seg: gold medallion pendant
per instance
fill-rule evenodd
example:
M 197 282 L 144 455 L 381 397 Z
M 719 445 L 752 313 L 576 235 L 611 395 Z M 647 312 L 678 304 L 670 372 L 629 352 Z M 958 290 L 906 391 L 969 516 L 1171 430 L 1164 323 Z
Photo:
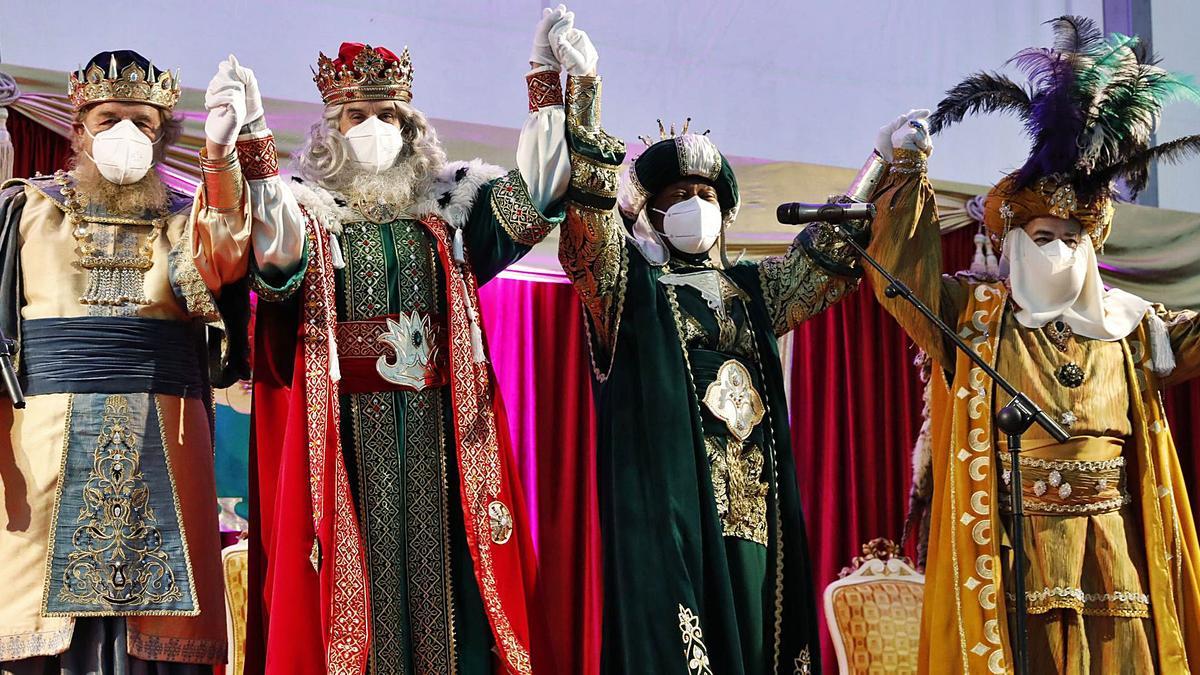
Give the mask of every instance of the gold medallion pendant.
M 718 370 L 715 381 L 708 386 L 703 401 L 713 415 L 724 422 L 732 435 L 740 441 L 745 441 L 754 429 L 762 420 L 765 414 L 765 407 L 760 395 L 753 387 L 750 372 L 742 363 L 731 359 L 722 364 Z

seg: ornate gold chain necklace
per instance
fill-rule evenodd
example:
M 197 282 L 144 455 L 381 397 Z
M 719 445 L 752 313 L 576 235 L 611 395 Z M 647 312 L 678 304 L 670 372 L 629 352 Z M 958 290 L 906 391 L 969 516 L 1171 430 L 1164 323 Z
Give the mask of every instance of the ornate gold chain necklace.
M 79 201 L 75 188 L 68 183 L 66 173 L 55 173 L 55 180 L 62 188 L 63 203 L 73 235 L 78 244 L 79 266 L 88 271 L 88 288 L 78 301 L 85 305 L 120 306 L 128 304 L 147 305 L 151 302 L 144 294 L 145 273 L 153 267 L 153 246 L 165 224 L 165 219 L 144 220 L 87 216 L 84 205 Z M 150 230 L 132 255 L 126 254 L 105 255 L 93 240 L 92 223 L 150 226 Z

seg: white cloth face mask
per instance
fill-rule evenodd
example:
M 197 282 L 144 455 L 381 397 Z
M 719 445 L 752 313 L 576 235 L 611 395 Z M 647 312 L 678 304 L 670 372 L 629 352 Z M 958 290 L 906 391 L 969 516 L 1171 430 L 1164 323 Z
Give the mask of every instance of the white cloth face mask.
M 723 225 L 721 212 L 718 206 L 698 196 L 694 196 L 687 200 L 674 204 L 665 211 L 651 209 L 663 215 L 663 234 L 676 249 L 685 253 L 698 254 L 708 251 L 717 241 L 721 233 Z
M 363 171 L 378 174 L 391 168 L 404 146 L 404 140 L 401 132 L 397 127 L 382 121 L 376 116 L 372 116 L 352 128 L 344 134 L 349 146 L 350 156 L 356 167 Z
M 1079 336 L 1112 342 L 1125 337 L 1135 329 L 1151 305 L 1147 301 L 1115 288 L 1106 290 L 1100 276 L 1091 239 L 1085 234 L 1074 250 L 1060 240 L 1037 246 L 1024 230 L 1013 229 L 1005 238 L 1003 268 L 1007 268 L 1012 295 L 1019 308 L 1015 315 L 1019 323 L 1027 328 L 1037 329 L 1052 321 L 1061 319 Z
M 1070 306 L 1078 299 L 1086 281 L 1089 269 L 1087 257 L 1077 253 L 1077 249 L 1072 249 L 1061 240 L 1055 240 L 1030 250 L 1026 246 L 1026 251 L 1018 266 L 1028 281 L 1027 285 L 1037 296 L 1040 302 L 1032 304 L 1046 303 L 1050 306 Z
M 107 180 L 120 186 L 135 183 L 143 178 L 154 164 L 154 143 L 131 120 L 123 119 L 111 128 L 94 135 L 84 125 L 84 130 L 92 140 L 92 148 L 88 155 L 96 165 L 100 173 Z

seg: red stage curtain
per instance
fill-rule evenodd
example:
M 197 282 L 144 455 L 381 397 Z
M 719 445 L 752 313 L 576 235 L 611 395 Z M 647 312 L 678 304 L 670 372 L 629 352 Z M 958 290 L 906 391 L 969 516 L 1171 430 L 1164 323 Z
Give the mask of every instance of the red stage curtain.
M 549 648 L 554 654 L 555 672 L 593 675 L 598 672 L 601 610 L 600 544 L 595 474 L 595 427 L 590 378 L 591 369 L 580 307 L 570 285 L 499 277 L 479 291 L 486 336 L 504 401 L 534 529 L 534 541 L 540 557 L 539 589 L 546 609 L 545 636 L 549 640 L 535 640 L 535 647 Z
M 39 173 L 50 175 L 60 169 L 65 169 L 71 154 L 69 140 L 39 124 L 9 107 L 9 115 L 6 124 L 14 145 L 14 157 L 13 176 L 19 178 L 31 177 Z

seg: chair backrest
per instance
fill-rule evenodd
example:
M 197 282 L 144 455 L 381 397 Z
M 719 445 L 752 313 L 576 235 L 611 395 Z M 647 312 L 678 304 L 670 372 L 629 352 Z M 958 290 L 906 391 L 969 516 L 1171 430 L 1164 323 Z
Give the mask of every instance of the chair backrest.
M 924 577 L 913 568 L 910 560 L 901 556 L 898 546 L 886 539 L 877 539 L 863 546 L 863 556 L 854 558 L 850 567 L 844 568 L 838 579 L 827 586 L 824 592 L 825 616 L 838 660 L 840 673 L 901 674 L 916 672 L 924 585 Z
M 225 671 L 226 675 L 244 675 L 248 597 L 248 543 L 243 540 L 222 550 L 222 565 L 225 584 L 227 629 L 229 650 L 228 661 Z

